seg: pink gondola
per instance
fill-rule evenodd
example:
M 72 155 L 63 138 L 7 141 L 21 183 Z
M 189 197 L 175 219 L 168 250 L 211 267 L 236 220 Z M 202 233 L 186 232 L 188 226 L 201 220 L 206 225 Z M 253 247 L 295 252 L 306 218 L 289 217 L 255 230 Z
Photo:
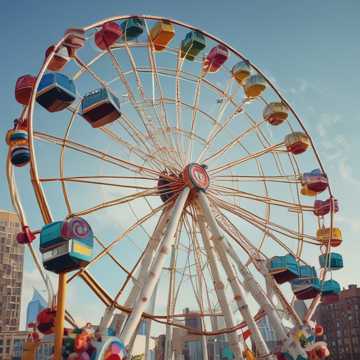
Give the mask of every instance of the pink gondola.
M 219 44 L 211 49 L 209 53 L 204 61 L 203 67 L 204 71 L 209 72 L 215 72 L 219 70 L 221 66 L 225 63 L 228 58 L 228 49 L 223 45 Z
M 314 209 L 313 211 L 316 216 L 324 216 L 328 214 L 331 210 L 331 203 L 334 213 L 338 212 L 339 210 L 338 200 L 330 198 L 324 201 L 320 200 L 315 200 L 314 205 Z
M 76 50 L 84 46 L 85 42 L 85 32 L 83 29 L 75 28 L 71 28 L 65 31 L 65 39 L 63 45 L 68 48 L 69 56 L 71 57 L 75 55 Z

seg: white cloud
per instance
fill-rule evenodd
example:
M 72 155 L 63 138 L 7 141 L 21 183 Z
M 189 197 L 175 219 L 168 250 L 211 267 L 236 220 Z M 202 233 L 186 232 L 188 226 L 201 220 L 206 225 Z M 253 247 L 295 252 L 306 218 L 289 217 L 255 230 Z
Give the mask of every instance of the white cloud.
M 326 151 L 323 151 L 324 156 L 328 162 L 336 161 L 336 163 L 340 177 L 346 182 L 353 185 L 360 185 L 360 179 L 356 178 L 354 175 L 350 165 L 349 165 L 351 153 L 351 146 L 345 135 L 342 125 L 343 121 L 342 115 L 330 113 L 324 113 L 319 116 L 319 120 L 317 124 L 317 129 L 320 139 L 320 145 Z
M 360 186 L 360 179 L 356 178 L 353 174 L 352 170 L 347 161 L 343 159 L 343 160 L 339 162 L 339 172 L 341 177 L 348 182 L 354 185 Z
M 339 215 L 337 215 L 336 218 L 337 222 L 347 225 L 350 227 L 351 231 L 357 234 L 360 230 L 360 218 L 356 218 L 346 217 Z

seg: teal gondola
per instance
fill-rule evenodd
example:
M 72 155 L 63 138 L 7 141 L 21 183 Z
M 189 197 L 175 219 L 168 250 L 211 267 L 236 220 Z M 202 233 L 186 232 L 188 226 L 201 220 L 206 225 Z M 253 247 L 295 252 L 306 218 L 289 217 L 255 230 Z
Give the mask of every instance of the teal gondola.
M 105 125 L 112 122 L 121 116 L 120 106 L 120 102 L 118 98 L 111 93 L 105 88 L 100 88 L 89 93 L 85 95 L 82 100 L 81 107 L 81 111 L 82 115 L 90 124 L 93 128 L 97 128 Z
M 94 240 L 93 232 L 90 226 L 84 219 L 75 217 L 64 221 L 59 221 L 48 224 L 43 227 L 40 234 L 40 251 L 42 254 L 43 264 L 46 269 L 55 273 L 61 273 L 76 270 L 88 264 L 91 259 Z
M 143 19 L 137 17 L 133 17 L 126 20 L 121 23 L 121 28 L 123 35 L 122 34 L 122 39 L 126 41 L 135 39 L 143 33 L 145 27 L 145 23 Z
M 343 259 L 342 255 L 338 253 L 332 252 L 332 253 L 321 255 L 319 257 L 319 261 L 321 268 L 326 268 L 330 270 L 337 270 L 343 268 Z
M 322 302 L 328 304 L 334 303 L 338 301 L 340 296 L 341 288 L 338 282 L 334 280 L 330 280 L 322 281 L 321 284 L 321 288 Z
M 198 31 L 192 31 L 188 33 L 187 34 L 184 39 L 181 43 L 181 55 L 182 59 L 184 57 L 188 60 L 193 61 L 198 54 L 206 47 L 206 41 L 204 35 Z
M 50 112 L 55 112 L 60 111 L 68 107 L 75 100 L 76 96 L 76 90 L 75 85 L 72 79 L 61 73 L 53 72 L 55 73 L 48 73 L 44 75 L 39 84 L 36 97 L 36 101 L 42 106 Z
M 272 257 L 269 261 L 268 266 L 269 272 L 274 278 L 278 284 L 281 284 L 293 280 L 299 276 L 299 267 L 295 257 L 290 254 L 283 256 L 278 256 Z
M 302 300 L 312 299 L 317 296 L 320 292 L 320 281 L 317 275 L 315 268 L 307 265 L 300 265 L 299 268 L 299 278 L 292 280 L 291 283 L 292 290 L 297 298 L 297 299 Z

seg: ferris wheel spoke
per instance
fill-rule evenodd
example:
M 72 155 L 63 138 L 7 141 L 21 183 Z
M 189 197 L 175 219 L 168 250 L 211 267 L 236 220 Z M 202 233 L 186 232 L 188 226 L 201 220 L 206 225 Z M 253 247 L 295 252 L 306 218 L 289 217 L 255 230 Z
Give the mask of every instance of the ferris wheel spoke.
M 129 272 L 113 254 L 110 253 L 112 252 L 107 252 L 107 256 L 111 259 L 112 259 L 115 264 L 120 267 L 122 271 L 124 271 L 127 275 L 131 277 L 132 276 L 131 272 Z M 104 250 L 106 249 L 106 247 L 102 241 L 97 237 L 95 236 L 94 238 L 97 244 Z
M 191 162 L 193 141 L 192 137 L 194 133 L 195 124 L 199 106 L 201 90 L 202 81 L 204 76 L 206 75 L 201 68 L 201 72 L 196 82 L 194 98 L 192 109 L 191 129 L 190 134 L 190 138 L 189 138 L 187 146 L 185 147 L 187 150 L 187 162 Z
M 228 143 L 226 144 L 217 151 L 203 160 L 203 162 L 208 162 L 208 161 L 217 159 L 218 157 L 223 155 L 235 145 L 240 143 L 240 140 L 242 140 L 264 123 L 260 122 L 256 124 L 256 125 L 249 128 L 245 131 L 240 134 Z
M 148 57 L 149 62 L 152 69 L 152 75 L 155 79 L 156 85 L 160 95 L 160 106 L 161 110 L 160 115 L 160 119 L 162 119 L 163 129 L 170 129 L 170 124 L 167 117 L 167 112 L 164 103 L 164 95 L 159 76 L 158 72 L 158 68 L 155 56 L 153 50 L 153 45 L 151 39 L 150 33 L 147 22 L 145 22 L 146 31 L 149 41 L 147 49 Z M 170 147 L 176 149 L 177 156 L 173 158 L 174 160 L 180 168 L 184 167 L 185 163 L 179 163 L 178 160 L 182 158 L 179 156 L 181 152 L 177 145 L 176 141 L 174 141 L 173 134 L 172 132 L 166 133 L 165 139 L 168 139 L 168 143 Z M 154 100 L 154 92 L 153 94 L 153 102 Z
M 135 96 L 129 83 L 123 71 L 119 62 L 109 47 L 108 52 L 111 58 L 111 60 L 120 80 L 121 80 L 125 87 L 127 91 L 128 97 L 135 111 L 136 111 L 144 126 L 148 135 L 155 147 L 161 149 L 162 145 L 158 143 L 154 137 L 154 127 L 152 123 L 152 119 L 149 119 L 146 113 L 139 106 L 136 100 Z M 159 126 L 163 134 L 166 140 L 166 134 L 164 128 L 161 124 L 161 122 L 158 116 L 155 117 L 158 119 Z M 166 153 L 165 155 L 169 161 L 175 161 Z M 135 67 L 132 71 L 138 75 Z M 145 95 L 140 92 L 141 96 Z M 146 97 L 143 97 L 144 102 Z
M 315 208 L 313 206 L 301 205 L 295 203 L 274 198 L 267 196 L 263 196 L 243 191 L 236 188 L 222 186 L 214 184 L 210 190 L 215 192 L 219 194 L 220 196 L 225 197 L 237 197 L 249 199 L 267 204 L 269 204 L 284 207 L 289 209 L 289 211 L 300 212 L 304 210 L 311 211 Z
M 166 163 L 160 160 L 159 160 L 152 155 L 142 150 L 138 147 L 131 144 L 122 138 L 111 130 L 107 128 L 102 128 L 101 131 L 105 134 L 111 139 L 115 142 L 125 147 L 129 152 L 129 153 L 133 153 L 140 159 L 145 163 L 149 162 L 152 163 L 157 170 L 160 171 L 162 170 L 164 166 L 168 166 L 171 167 L 171 165 L 164 165 L 167 164 Z
M 68 216 L 82 216 L 94 213 L 94 212 L 102 210 L 107 208 L 125 204 L 147 196 L 158 196 L 158 190 L 159 189 L 155 188 L 153 189 L 144 191 L 114 199 L 106 202 L 101 203 L 95 206 L 80 211 L 76 211 Z
M 34 132 L 34 136 L 39 140 L 41 140 L 56 144 L 60 146 L 64 146 L 68 148 L 85 154 L 120 167 L 134 173 L 144 173 L 158 177 L 158 171 L 127 161 L 121 159 L 111 155 L 105 153 L 89 146 L 85 145 L 69 140 L 64 141 L 64 139 L 45 133 L 41 132 Z
M 278 151 L 283 147 L 283 143 L 278 143 L 280 144 L 275 144 L 268 147 L 255 153 L 250 154 L 237 160 L 229 162 L 229 163 L 223 165 L 209 171 L 210 174 L 213 175 L 223 171 L 237 166 L 250 160 L 252 160 L 260 157 L 268 153 L 275 152 L 273 151 Z
M 157 188 L 151 187 L 139 186 L 135 185 L 123 184 L 108 182 L 89 180 L 86 179 L 91 179 L 94 177 L 76 177 L 68 176 L 70 177 L 54 178 L 42 178 L 38 179 L 43 183 L 60 182 L 68 182 L 88 184 L 107 186 L 114 187 L 133 189 L 140 190 L 154 190 Z M 134 177 L 132 178 L 134 179 L 138 179 L 140 178 Z M 128 177 L 126 178 L 130 178 L 132 177 Z M 153 178 L 152 181 L 154 181 Z
M 277 175 L 273 176 L 249 175 L 218 175 L 211 177 L 213 178 L 215 183 L 220 182 L 265 182 L 263 181 L 269 182 L 292 183 L 300 183 L 300 181 L 299 177 L 292 175 Z
M 299 239 L 300 237 L 306 239 L 314 244 L 318 245 L 316 237 L 303 233 L 289 229 L 281 225 L 279 225 L 248 210 L 232 204 L 230 204 L 225 201 L 217 199 L 218 201 L 222 201 L 228 205 L 235 213 L 241 214 L 245 217 L 248 217 L 257 222 L 263 226 L 277 232 L 281 233 L 286 236 L 290 238 Z M 213 199 L 213 197 L 209 196 Z
M 242 220 L 253 226 L 264 233 L 270 238 L 280 245 L 287 253 L 289 253 L 298 258 L 299 254 L 296 253 L 278 237 L 273 233 L 275 232 L 279 233 L 283 235 L 288 239 L 293 239 L 299 241 L 306 242 L 312 245 L 318 245 L 318 243 L 311 241 L 311 236 L 307 236 L 300 234 L 302 236 L 295 236 L 290 233 L 290 234 L 285 233 L 277 229 L 274 229 L 269 226 L 265 226 L 263 221 L 257 219 L 242 212 L 237 209 L 235 209 L 228 203 L 211 198 L 212 201 L 220 208 L 227 211 L 232 214 L 236 216 Z M 301 261 L 305 263 L 302 259 Z
M 246 98 L 239 104 L 235 104 L 235 108 L 226 118 L 222 124 L 219 120 L 223 115 L 223 111 L 219 112 L 212 129 L 208 135 L 206 142 L 208 143 L 206 145 L 199 155 L 197 162 L 201 162 L 206 160 L 201 160 L 217 137 L 224 131 L 225 131 L 233 120 L 243 112 L 243 108 L 247 103 L 253 100 Z M 251 127 L 252 130 L 256 130 L 261 123 L 257 124 L 256 121 Z M 234 106 L 234 102 L 230 102 L 231 97 L 226 99 L 226 104 L 230 103 Z
M 121 117 L 121 122 L 118 118 L 117 120 L 118 124 L 128 133 L 131 138 L 133 138 L 134 142 L 140 145 L 141 144 L 144 148 L 144 149 L 150 153 L 151 149 L 149 145 L 146 140 L 146 137 L 141 133 L 127 116 L 127 115 L 123 113 Z
M 185 58 L 181 59 L 181 52 L 180 48 L 177 52 L 176 61 L 176 72 L 175 77 L 176 75 L 175 84 L 175 94 L 176 98 L 175 102 L 176 114 L 176 128 L 177 130 L 182 128 L 181 124 L 182 122 L 182 103 L 181 96 L 180 77 L 179 75 L 183 65 Z M 186 162 L 185 155 L 185 153 L 181 139 L 177 136 L 175 140 L 176 141 L 180 156 L 184 164 Z
M 79 275 L 85 270 L 99 261 L 103 257 L 116 245 L 129 235 L 132 232 L 139 227 L 139 225 L 144 223 L 150 219 L 156 214 L 167 207 L 167 204 L 162 204 L 162 205 L 154 209 L 146 214 L 146 215 L 139 219 L 133 224 L 129 227 L 119 236 L 108 245 L 98 254 L 84 267 L 71 276 L 67 281 L 70 282 Z
M 131 87 L 126 78 L 126 77 L 122 71 L 119 63 L 116 58 L 113 54 L 109 48 L 108 54 L 109 53 L 112 61 L 120 79 L 126 88 L 128 97 L 134 108 L 137 113 L 142 121 L 145 128 L 150 138 L 154 140 L 151 135 L 151 133 L 149 130 L 149 122 L 146 118 L 146 116 L 137 105 Z M 92 69 L 77 56 L 75 56 L 74 59 L 77 64 L 82 68 L 89 72 L 92 77 L 97 81 L 105 88 L 109 90 L 115 97 L 116 95 L 111 88 L 108 83 L 102 80 L 102 78 L 95 73 Z M 154 141 L 154 145 L 157 146 L 157 145 Z
M 106 55 L 106 51 L 103 51 L 98 54 L 91 60 L 86 64 L 88 66 L 84 67 L 80 66 L 79 65 L 78 63 L 79 69 L 73 76 L 73 80 L 77 80 L 83 75 L 87 72 L 87 67 L 91 67 L 93 65 L 98 61 L 104 56 Z M 76 61 L 74 62 L 76 63 Z

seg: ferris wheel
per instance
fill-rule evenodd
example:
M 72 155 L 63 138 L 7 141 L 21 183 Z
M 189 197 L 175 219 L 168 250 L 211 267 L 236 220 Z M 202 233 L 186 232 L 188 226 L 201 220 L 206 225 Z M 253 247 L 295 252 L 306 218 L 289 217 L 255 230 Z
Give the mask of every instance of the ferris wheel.
M 327 177 L 311 138 L 294 110 L 270 80 L 245 56 L 218 38 L 190 25 L 156 16 L 119 16 L 106 19 L 81 29 L 68 29 L 61 40 L 46 51 L 44 62 L 37 76 L 27 75 L 17 79 L 15 97 L 23 106 L 21 114 L 7 135 L 9 150 L 7 168 L 10 193 L 24 228 L 17 240 L 28 247 L 49 291 L 49 303 L 56 312 L 55 330 L 55 357 L 60 359 L 63 337 L 64 317 L 73 324 L 71 299 L 66 299 L 66 287 L 80 289 L 79 298 L 96 302 L 103 310 L 101 319 L 94 319 L 84 303 L 82 317 L 93 323 L 98 321 L 100 333 L 105 337 L 111 331 L 131 351 L 140 321 L 146 321 L 149 338 L 151 331 L 166 334 L 164 359 L 180 359 L 182 355 L 172 346 L 176 330 L 188 332 L 201 339 L 204 359 L 210 359 L 207 343 L 216 336 L 225 335 L 233 357 L 237 359 L 307 359 L 314 350 L 320 360 L 329 354 L 325 343 L 314 343 L 314 328 L 311 319 L 320 301 L 335 301 L 341 288 L 330 274 L 343 266 L 342 256 L 331 249 L 341 244 L 341 230 L 335 227 L 334 215 L 338 210 L 338 202 L 332 195 Z M 28 183 L 34 190 L 34 201 L 45 223 L 41 229 L 33 229 L 33 208 L 21 202 L 26 195 L 16 184 L 17 177 L 26 177 L 25 165 L 29 169 Z M 257 323 L 266 316 L 278 340 L 276 350 L 269 349 Z M 53 295 L 46 271 L 59 274 L 58 295 Z M 295 298 L 307 301 L 307 311 L 302 317 L 294 309 Z M 195 329 L 187 320 L 190 315 L 200 320 Z M 103 350 L 99 358 L 107 358 Z

